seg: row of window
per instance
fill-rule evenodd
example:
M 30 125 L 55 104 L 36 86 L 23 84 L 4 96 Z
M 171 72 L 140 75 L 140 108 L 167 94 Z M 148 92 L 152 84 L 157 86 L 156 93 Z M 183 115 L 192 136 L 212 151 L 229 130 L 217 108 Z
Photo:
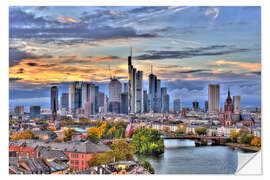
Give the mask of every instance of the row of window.
M 79 158 L 79 154 L 73 153 L 71 153 L 71 158 Z M 82 158 L 84 158 L 84 154 L 82 154 Z
M 79 165 L 79 160 L 71 160 L 71 165 L 74 165 L 75 162 L 75 165 Z M 84 161 L 82 161 L 82 165 L 84 165 Z

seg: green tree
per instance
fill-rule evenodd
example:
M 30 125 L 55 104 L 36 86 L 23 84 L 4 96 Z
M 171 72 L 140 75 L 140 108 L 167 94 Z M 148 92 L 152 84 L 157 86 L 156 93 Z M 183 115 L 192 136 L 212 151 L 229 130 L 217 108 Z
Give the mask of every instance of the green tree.
M 205 127 L 200 127 L 200 126 L 195 129 L 196 134 L 201 135 L 206 135 L 207 131 L 207 128 Z
M 132 142 L 131 142 L 136 148 L 136 152 L 142 154 L 160 154 L 164 152 L 164 145 L 163 140 L 161 137 L 161 133 L 157 130 L 152 128 L 140 127 L 135 129 L 132 138 Z
M 252 140 L 253 140 L 254 136 L 253 134 L 247 134 L 249 135 L 244 135 L 240 138 L 240 142 L 243 144 L 251 144 Z
M 235 130 L 237 129 L 232 129 L 231 131 L 230 129 L 230 134 L 231 134 L 229 138 L 231 142 L 236 143 L 240 134 L 238 134 L 240 133 Z
M 72 128 L 68 128 L 68 129 L 64 131 L 64 137 L 65 135 L 64 140 L 65 141 L 70 141 L 72 138 L 72 134 L 76 132 L 76 130 Z

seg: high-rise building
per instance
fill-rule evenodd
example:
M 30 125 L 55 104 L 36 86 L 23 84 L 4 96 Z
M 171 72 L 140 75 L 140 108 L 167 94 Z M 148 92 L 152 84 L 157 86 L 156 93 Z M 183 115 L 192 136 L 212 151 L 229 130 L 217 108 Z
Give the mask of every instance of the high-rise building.
M 95 86 L 95 113 L 98 113 L 99 109 L 99 104 L 98 100 L 99 94 L 99 86 Z
M 132 62 L 132 50 L 131 48 L 131 53 L 129 57 L 128 58 L 128 112 L 131 113 L 135 113 L 135 84 L 136 68 L 133 67 Z
M 194 111 L 198 111 L 199 109 L 199 102 L 195 101 L 193 102 L 192 103 L 192 107 Z
M 53 120 L 57 120 L 57 116 L 58 104 L 58 90 L 57 86 L 53 86 L 52 88 L 51 86 L 51 106 L 52 116 Z
M 124 92 L 127 93 L 128 93 L 128 83 L 124 83 Z
M 15 114 L 18 116 L 25 114 L 24 113 L 24 106 L 16 106 L 14 110 Z
M 240 109 L 241 97 L 239 96 L 233 96 L 233 101 L 234 109 L 234 113 L 240 113 Z
M 121 92 L 121 96 L 120 109 L 120 113 L 123 114 L 128 114 L 128 93 L 126 92 L 122 93 Z
M 162 100 L 161 93 L 161 87 L 160 89 L 161 81 L 158 79 L 156 79 L 155 84 L 155 91 L 154 106 L 154 112 L 157 113 L 161 113 L 161 98 Z
M 181 103 L 180 99 L 177 98 L 173 100 L 173 112 L 175 113 L 179 113 L 181 110 Z
M 62 93 L 60 100 L 61 108 L 62 109 L 68 111 L 68 106 L 69 108 L 68 103 L 68 93 Z
M 218 84 L 209 84 L 208 87 L 208 102 L 209 112 L 219 112 L 220 108 L 220 85 Z
M 162 87 L 161 90 L 161 111 L 163 114 L 163 104 L 164 106 L 163 100 L 163 96 L 167 94 L 167 88 L 166 87 Z
M 148 113 L 149 112 L 148 105 L 148 95 L 146 90 L 144 90 L 143 93 L 143 111 L 144 113 Z
M 136 72 L 135 83 L 135 113 L 141 113 L 143 110 L 143 73 L 142 71 L 138 71 Z
M 119 80 L 115 78 L 112 78 L 109 84 L 109 111 L 115 113 L 120 113 L 120 108 L 121 94 L 122 86 Z
M 40 118 L 40 108 L 41 110 L 40 106 L 31 106 L 30 109 L 30 119 Z
M 205 101 L 204 104 L 204 112 L 208 112 L 208 101 Z
M 105 96 L 104 92 L 99 92 L 99 98 L 98 99 L 99 107 L 104 107 L 105 97 Z
M 148 93 L 150 97 L 150 111 L 154 111 L 155 107 L 154 109 L 154 100 L 156 92 L 156 85 L 157 77 L 153 74 L 151 73 L 148 77 Z
M 169 108 L 170 96 L 167 94 L 163 94 L 162 99 L 162 113 L 169 113 Z
M 69 89 L 69 108 L 72 113 L 83 113 L 87 118 L 91 113 L 91 115 L 95 114 L 98 109 L 96 109 L 96 100 L 98 97 L 98 95 L 96 95 L 97 87 L 93 83 L 89 82 L 74 82 L 70 84 Z
M 76 113 L 77 110 L 81 108 L 82 108 L 82 82 L 74 82 L 70 84 L 69 89 L 69 108 L 72 113 Z

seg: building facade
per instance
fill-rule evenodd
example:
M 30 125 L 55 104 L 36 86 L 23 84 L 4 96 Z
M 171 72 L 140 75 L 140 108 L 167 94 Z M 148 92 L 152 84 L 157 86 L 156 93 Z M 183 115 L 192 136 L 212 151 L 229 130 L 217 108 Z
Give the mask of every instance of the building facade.
M 208 87 L 208 102 L 209 112 L 219 112 L 220 108 L 220 85 L 218 84 L 209 84 Z

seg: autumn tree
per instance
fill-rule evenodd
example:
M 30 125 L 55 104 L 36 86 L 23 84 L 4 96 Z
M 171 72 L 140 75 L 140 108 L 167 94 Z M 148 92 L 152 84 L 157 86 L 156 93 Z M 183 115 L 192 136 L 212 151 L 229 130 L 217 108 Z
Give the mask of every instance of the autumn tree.
M 163 126 L 162 130 L 166 132 L 168 132 L 169 131 L 169 127 L 167 126 Z
M 198 135 L 206 135 L 207 131 L 207 128 L 205 127 L 200 127 L 200 126 L 196 128 L 195 131 Z
M 64 140 L 65 141 L 70 141 L 72 138 L 72 134 L 76 132 L 76 130 L 72 128 L 68 128 L 68 129 L 64 131 L 64 137 L 65 135 Z
M 255 136 L 251 142 L 251 146 L 252 145 L 259 148 L 261 147 L 261 138 L 256 136 Z
M 239 132 L 236 131 L 236 129 L 232 129 L 230 130 L 230 134 L 231 134 L 229 138 L 231 142 L 236 143 L 239 136 Z
M 239 133 L 240 138 L 241 137 L 247 135 L 249 132 L 248 128 L 243 126 L 243 127 L 240 128 Z
M 25 130 L 27 131 L 21 131 L 13 135 L 14 136 L 10 139 L 13 141 L 15 140 L 26 139 L 39 139 L 39 137 L 35 135 L 35 133 L 29 130 Z
M 101 133 L 99 132 L 99 128 L 95 127 L 92 127 L 88 129 L 87 132 L 87 139 L 88 139 L 93 142 L 96 143 L 98 143 L 100 141 L 101 137 Z

